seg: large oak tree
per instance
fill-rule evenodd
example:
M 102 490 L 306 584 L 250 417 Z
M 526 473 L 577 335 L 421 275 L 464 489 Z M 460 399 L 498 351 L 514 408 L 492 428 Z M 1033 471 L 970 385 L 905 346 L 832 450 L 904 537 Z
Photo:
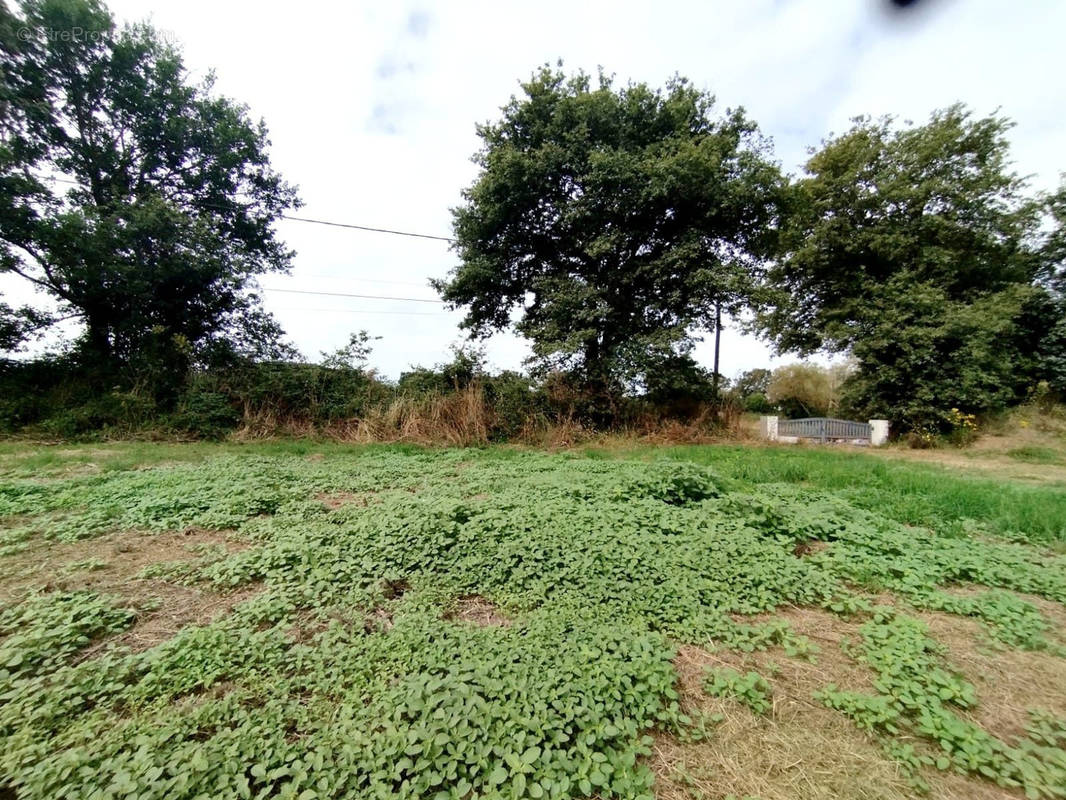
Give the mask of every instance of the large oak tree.
M 464 325 L 480 335 L 509 327 L 517 309 L 516 330 L 531 340 L 535 367 L 571 370 L 593 390 L 610 396 L 688 351 L 695 329 L 715 330 L 723 312 L 734 312 L 744 306 L 768 236 L 773 232 L 781 175 L 755 125 L 738 109 L 715 114 L 713 98 L 678 77 L 660 91 L 639 83 L 617 87 L 602 73 L 596 83 L 583 73 L 570 76 L 545 66 L 504 106 L 501 120 L 477 128 L 484 145 L 474 159 L 482 170 L 454 214 L 455 239 L 461 263 L 438 287 L 446 301 L 468 309 Z
M 1044 264 L 1039 245 L 1040 202 L 1027 192 L 1026 181 L 1011 169 L 1007 133 L 1011 123 L 999 116 L 976 117 L 962 106 L 935 112 L 926 124 L 901 126 L 891 119 L 858 119 L 850 130 L 823 143 L 806 164 L 806 174 L 793 184 L 778 257 L 768 276 L 759 326 L 783 352 L 852 352 L 859 365 L 849 387 L 854 411 L 889 418 L 910 428 L 937 428 L 950 424 L 952 407 L 977 413 L 1001 407 L 1021 397 L 1036 375 L 1031 353 L 1045 326 L 1046 291 L 1037 284 Z
M 266 126 L 251 119 L 246 107 L 212 93 L 212 81 L 191 82 L 179 51 L 147 24 L 118 28 L 108 10 L 96 0 L 24 0 L 16 13 L 0 5 L 0 43 L 4 59 L 0 76 L 0 269 L 16 273 L 57 299 L 63 316 L 77 316 L 84 324 L 83 351 L 98 365 L 137 373 L 147 360 L 173 372 L 211 351 L 273 346 L 279 329 L 261 310 L 251 284 L 255 275 L 288 268 L 291 255 L 274 233 L 273 223 L 296 202 L 295 191 L 270 167 Z M 8 312 L 9 323 L 28 317 Z

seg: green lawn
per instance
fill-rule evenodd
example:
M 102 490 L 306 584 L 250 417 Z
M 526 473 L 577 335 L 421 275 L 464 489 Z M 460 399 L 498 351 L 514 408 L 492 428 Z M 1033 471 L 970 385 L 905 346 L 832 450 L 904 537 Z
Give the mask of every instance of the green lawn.
M 745 793 L 743 781 L 722 766 L 722 745 L 740 719 L 751 733 L 822 726 L 840 739 L 839 765 L 862 754 L 864 766 L 809 774 L 810 796 L 906 797 L 923 788 L 943 797 L 966 797 L 984 780 L 1041 798 L 1066 793 L 1066 556 L 1066 492 L 1056 487 L 1011 485 L 852 452 L 814 448 L 646 447 L 546 454 L 510 448 L 459 451 L 296 442 L 252 444 L 0 445 L 0 775 L 0 791 L 22 798 L 379 797 L 666 797 L 719 775 L 710 796 Z M 973 632 L 973 656 L 994 665 L 1033 664 L 1032 694 L 1000 698 L 1021 716 L 1000 724 L 982 715 L 1005 690 L 961 669 L 933 631 L 946 618 Z M 778 700 L 801 692 L 812 717 L 791 719 Z M 678 674 L 695 657 L 705 674 L 694 690 Z M 689 748 L 698 765 L 662 762 L 675 747 Z M 789 796 L 785 782 L 759 789 L 764 798 Z M 835 668 L 869 676 L 853 686 Z M 822 626 L 801 631 L 800 613 Z M 848 631 L 844 641 L 826 637 L 829 628 Z M 813 747 L 790 770 L 818 757 Z

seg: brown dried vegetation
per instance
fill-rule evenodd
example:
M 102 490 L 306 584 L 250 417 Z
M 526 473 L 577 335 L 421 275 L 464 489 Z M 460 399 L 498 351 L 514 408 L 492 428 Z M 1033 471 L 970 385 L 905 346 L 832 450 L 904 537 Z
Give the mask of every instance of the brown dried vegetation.
M 753 654 L 680 645 L 675 660 L 682 706 L 688 712 L 703 712 L 720 720 L 707 740 L 689 743 L 661 733 L 656 737 L 649 765 L 656 774 L 655 791 L 660 800 L 754 796 L 764 800 L 800 798 L 911 798 L 917 794 L 901 767 L 884 752 L 876 738 L 866 735 L 841 713 L 825 708 L 812 695 L 830 683 L 852 691 L 873 692 L 873 671 L 845 654 L 842 644 L 859 641 L 861 620 L 848 620 L 816 609 L 792 608 L 746 622 L 785 619 L 794 633 L 808 637 L 820 647 L 813 661 L 789 657 L 779 647 Z M 977 622 L 949 615 L 922 613 L 933 637 L 945 644 L 948 662 L 976 685 L 979 703 L 971 718 L 996 735 L 1009 738 L 1022 732 L 1027 708 L 1038 706 L 1066 715 L 1066 660 L 1043 653 L 989 649 L 984 631 Z M 761 717 L 734 700 L 709 696 L 703 689 L 704 673 L 708 667 L 731 667 L 742 672 L 754 670 L 770 681 L 773 708 Z M 930 797 L 942 800 L 1017 798 L 1023 796 L 983 780 L 929 769 L 924 776 L 931 786 Z M 1062 616 L 1066 611 L 1060 606 L 1054 610 Z
M 452 607 L 446 615 L 445 619 L 469 623 L 484 627 L 497 626 L 508 626 L 512 624 L 512 620 L 500 612 L 498 608 L 485 597 L 478 595 L 471 595 L 458 598 L 453 602 Z

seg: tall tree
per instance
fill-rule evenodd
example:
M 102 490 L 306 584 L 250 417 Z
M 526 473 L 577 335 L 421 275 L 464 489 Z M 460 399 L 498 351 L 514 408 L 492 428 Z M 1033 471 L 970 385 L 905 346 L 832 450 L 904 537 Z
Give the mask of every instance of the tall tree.
M 1044 261 L 1040 283 L 1047 291 L 1047 297 L 1043 307 L 1047 319 L 1046 330 L 1037 347 L 1037 353 L 1039 361 L 1038 375 L 1061 400 L 1066 400 L 1066 184 L 1048 198 L 1045 207 L 1048 233 L 1041 251 Z
M 727 313 L 743 307 L 774 219 L 782 178 L 754 124 L 739 109 L 713 114 L 713 98 L 677 77 L 660 91 L 639 83 L 617 88 L 603 73 L 594 87 L 589 76 L 543 67 L 504 108 L 500 121 L 477 128 L 484 145 L 474 158 L 482 170 L 454 214 L 455 243 L 462 262 L 437 288 L 447 302 L 468 308 L 463 325 L 479 336 L 511 325 L 513 311 L 521 309 L 515 329 L 532 341 L 535 367 L 573 370 L 593 390 L 609 395 L 688 351 L 694 328 L 715 329 L 717 308 Z
M 251 119 L 245 107 L 212 93 L 212 79 L 192 84 L 179 52 L 146 23 L 118 29 L 108 10 L 96 0 L 24 0 L 16 13 L 0 5 L 0 45 L 4 50 L 0 81 L 0 269 L 16 273 L 57 299 L 65 315 L 78 315 L 84 323 L 83 349 L 96 363 L 120 369 L 150 359 L 172 372 L 205 353 L 236 347 L 274 347 L 280 330 L 262 311 L 251 282 L 258 274 L 287 269 L 291 256 L 271 227 L 282 213 L 297 203 L 295 191 L 270 167 L 266 126 Z
M 1030 377 L 1021 363 L 1010 364 L 1020 342 L 1030 337 L 1025 318 L 1036 295 L 1031 290 L 1041 268 L 1036 236 L 1040 205 L 1027 195 L 1025 181 L 1010 170 L 1006 133 L 1011 123 L 999 116 L 976 118 L 960 105 L 936 112 L 925 125 L 898 127 L 892 119 L 858 119 L 851 130 L 824 143 L 806 164 L 807 175 L 795 183 L 778 259 L 767 275 L 768 299 L 756 322 L 781 351 L 853 351 L 860 364 L 855 378 L 865 387 L 861 408 L 915 427 L 939 425 L 960 394 L 947 384 L 963 375 L 982 390 L 970 393 L 967 411 L 987 411 L 1015 396 Z M 996 381 L 995 387 L 980 383 L 979 372 Z M 976 337 L 977 328 L 997 335 Z M 1002 303 L 988 299 L 1002 293 Z
M 741 373 L 738 377 L 733 387 L 733 391 L 742 398 L 756 394 L 767 395 L 772 374 L 770 369 L 762 368 L 754 368 Z

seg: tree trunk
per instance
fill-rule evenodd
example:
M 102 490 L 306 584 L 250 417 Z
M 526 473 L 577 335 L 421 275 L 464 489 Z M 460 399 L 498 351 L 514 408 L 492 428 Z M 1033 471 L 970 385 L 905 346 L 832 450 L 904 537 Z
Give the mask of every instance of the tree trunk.
M 586 342 L 585 351 L 585 378 L 583 410 L 579 413 L 596 428 L 608 427 L 616 423 L 616 398 L 613 391 L 613 383 L 609 365 L 614 345 L 605 337 L 602 341 L 596 336 Z
M 113 354 L 107 325 L 92 315 L 87 313 L 86 318 L 87 331 L 86 338 L 90 357 L 98 362 L 96 366 L 103 367 L 111 365 Z

